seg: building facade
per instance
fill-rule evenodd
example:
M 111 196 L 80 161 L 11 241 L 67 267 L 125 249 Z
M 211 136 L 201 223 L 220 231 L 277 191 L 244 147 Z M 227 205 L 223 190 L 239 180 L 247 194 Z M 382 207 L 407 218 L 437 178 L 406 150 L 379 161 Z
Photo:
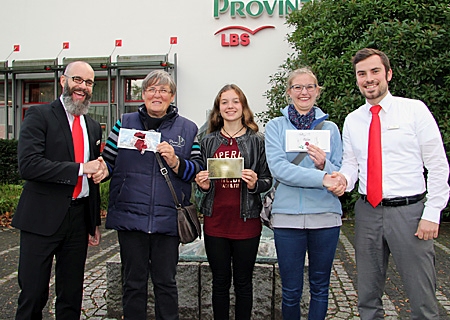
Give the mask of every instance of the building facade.
M 177 83 L 176 103 L 182 115 L 192 120 L 200 127 L 206 120 L 216 95 L 222 86 L 229 83 L 236 83 L 244 92 L 254 113 L 266 110 L 265 92 L 269 89 L 270 76 L 278 71 L 280 66 L 292 51 L 286 39 L 291 29 L 285 23 L 288 13 L 301 8 L 303 0 L 193 0 L 189 1 L 173 0 L 156 1 L 142 0 L 121 1 L 117 0 L 74 1 L 60 0 L 32 1 L 28 0 L 3 0 L 0 9 L 4 13 L 0 22 L 1 37 L 0 48 L 0 138 L 17 139 L 25 110 L 32 105 L 48 103 L 58 97 L 61 91 L 58 80 L 66 64 L 75 60 L 85 60 L 94 67 L 96 74 L 96 84 L 90 114 L 103 125 L 106 137 L 111 127 L 122 113 L 134 111 L 142 102 L 140 84 L 148 72 L 155 69 L 165 69 L 173 75 Z

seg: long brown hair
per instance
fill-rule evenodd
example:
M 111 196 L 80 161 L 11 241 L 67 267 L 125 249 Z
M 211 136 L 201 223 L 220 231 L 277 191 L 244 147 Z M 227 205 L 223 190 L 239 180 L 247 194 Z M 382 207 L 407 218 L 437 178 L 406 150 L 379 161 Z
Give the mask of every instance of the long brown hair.
M 242 106 L 243 112 L 241 120 L 243 126 L 247 127 L 251 129 L 255 132 L 258 132 L 259 128 L 254 120 L 254 116 L 248 104 L 246 96 L 243 92 L 237 85 L 233 84 L 227 84 L 219 91 L 214 101 L 213 109 L 211 111 L 209 117 L 209 122 L 207 134 L 219 130 L 224 126 L 224 121 L 220 114 L 220 103 L 221 95 L 225 92 L 230 90 L 234 90 L 237 95 Z

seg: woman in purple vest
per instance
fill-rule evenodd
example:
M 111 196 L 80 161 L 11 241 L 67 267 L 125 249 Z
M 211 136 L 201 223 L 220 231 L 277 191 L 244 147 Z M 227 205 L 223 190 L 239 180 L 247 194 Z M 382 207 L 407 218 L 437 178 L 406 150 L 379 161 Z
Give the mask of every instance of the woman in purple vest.
M 148 276 L 152 280 L 155 298 L 155 319 L 174 320 L 178 319 L 178 295 L 175 277 L 178 258 L 179 241 L 177 227 L 177 213 L 170 190 L 161 172 L 154 152 L 150 150 L 153 143 L 160 154 L 166 167 L 178 198 L 185 205 L 189 205 L 191 194 L 191 183 L 201 168 L 199 145 L 197 139 L 197 126 L 191 121 L 179 115 L 177 107 L 172 104 L 176 91 L 176 86 L 171 76 L 166 71 L 152 71 L 142 82 L 142 96 L 145 103 L 139 107 L 137 112 L 124 114 L 121 120 L 117 121 L 107 140 L 103 155 L 111 175 L 109 204 L 106 227 L 118 231 L 123 281 L 123 307 L 124 319 L 147 320 Z M 160 133 L 160 144 L 149 138 L 148 131 Z M 130 139 L 125 139 L 125 134 L 129 135 Z M 126 147 L 122 146 L 122 138 Z

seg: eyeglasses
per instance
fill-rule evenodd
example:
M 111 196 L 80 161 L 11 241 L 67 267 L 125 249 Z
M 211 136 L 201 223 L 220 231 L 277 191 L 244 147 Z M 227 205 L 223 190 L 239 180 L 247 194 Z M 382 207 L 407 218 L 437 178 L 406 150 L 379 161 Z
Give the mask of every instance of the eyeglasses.
M 303 91 L 304 87 L 307 91 L 308 92 L 312 92 L 316 89 L 317 85 L 317 84 L 300 85 L 296 84 L 291 86 L 290 89 L 294 90 L 294 91 L 299 93 Z
M 84 80 L 84 79 L 78 76 L 71 76 L 63 75 L 66 77 L 71 78 L 74 82 L 78 84 L 82 84 L 84 82 L 87 87 L 93 87 L 95 85 L 94 81 L 87 79 L 89 80 Z
M 165 96 L 171 93 L 172 92 L 168 90 L 163 88 L 164 89 L 157 89 L 153 87 L 151 87 L 147 89 L 144 91 L 150 94 L 150 95 L 154 95 L 158 92 L 159 92 L 161 96 Z

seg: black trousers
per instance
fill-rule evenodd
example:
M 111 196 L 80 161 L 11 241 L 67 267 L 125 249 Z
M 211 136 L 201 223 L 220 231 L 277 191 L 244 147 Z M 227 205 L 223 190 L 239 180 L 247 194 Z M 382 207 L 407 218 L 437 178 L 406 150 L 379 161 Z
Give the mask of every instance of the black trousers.
M 234 287 L 236 300 L 235 309 L 235 320 L 249 320 L 251 316 L 253 301 L 253 292 L 252 279 L 260 238 L 260 236 L 254 238 L 242 240 L 235 240 L 205 235 L 205 248 L 209 264 L 211 268 L 213 277 L 212 284 L 213 288 L 212 299 L 214 318 L 216 320 L 228 320 L 230 307 L 230 290 L 232 279 Z
M 120 247 L 120 253 L 122 265 L 123 289 L 123 308 L 124 320 L 147 320 L 148 280 L 149 274 L 151 277 L 155 298 L 155 320 L 178 320 L 178 294 L 176 280 L 176 273 L 179 254 L 178 251 L 179 242 L 178 237 L 169 236 L 160 234 L 149 234 L 138 231 L 118 231 L 118 236 Z
M 47 302 L 49 294 L 49 287 L 53 258 L 56 257 L 55 270 L 55 282 L 56 300 L 55 311 L 57 320 L 79 320 L 81 311 L 84 273 L 88 242 L 88 235 L 84 215 L 84 204 L 73 207 L 70 207 L 62 224 L 56 233 L 51 236 L 44 236 L 23 231 L 20 234 L 20 252 L 18 274 L 19 285 L 21 290 L 18 301 L 18 307 L 15 320 L 39 320 L 43 318 L 42 311 Z

